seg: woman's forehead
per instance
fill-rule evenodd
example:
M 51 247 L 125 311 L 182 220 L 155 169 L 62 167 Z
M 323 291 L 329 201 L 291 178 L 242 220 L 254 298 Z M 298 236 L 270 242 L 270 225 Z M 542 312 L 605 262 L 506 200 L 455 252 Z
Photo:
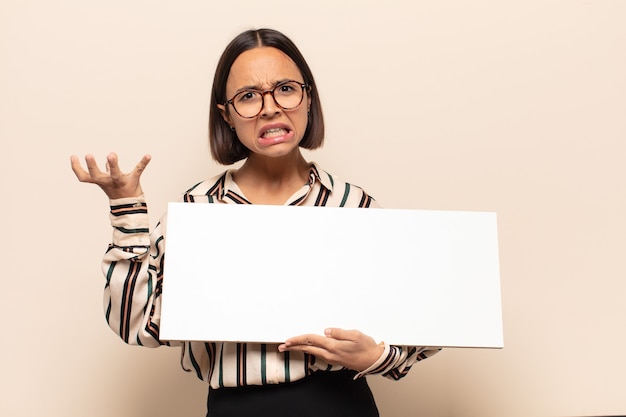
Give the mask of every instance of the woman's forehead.
M 235 90 L 247 87 L 267 88 L 273 85 L 278 81 L 288 79 L 293 79 L 297 81 L 303 81 L 300 70 L 291 58 L 281 51 L 272 47 L 257 47 L 244 52 L 237 57 L 231 68 L 227 82 L 227 90 Z

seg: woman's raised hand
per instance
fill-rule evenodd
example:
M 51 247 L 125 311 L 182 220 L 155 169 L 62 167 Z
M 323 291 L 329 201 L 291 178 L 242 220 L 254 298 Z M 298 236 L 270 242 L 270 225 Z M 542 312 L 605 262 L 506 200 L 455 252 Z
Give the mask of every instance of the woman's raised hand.
M 144 155 L 140 162 L 128 173 L 121 172 L 118 162 L 118 158 L 115 153 L 107 154 L 106 171 L 102 172 L 98 166 L 93 155 L 86 155 L 85 159 L 87 170 L 82 167 L 78 157 L 75 155 L 71 155 L 71 166 L 73 171 L 80 182 L 91 183 L 98 185 L 106 194 L 110 199 L 114 199 L 139 196 L 143 193 L 140 184 L 140 177 L 151 159 L 150 155 Z

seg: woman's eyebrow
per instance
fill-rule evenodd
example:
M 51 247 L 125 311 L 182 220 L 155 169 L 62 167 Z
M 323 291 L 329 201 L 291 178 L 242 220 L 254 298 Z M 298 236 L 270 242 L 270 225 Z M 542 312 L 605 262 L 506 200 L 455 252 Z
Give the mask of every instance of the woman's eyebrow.
M 262 89 L 260 85 L 256 84 L 258 85 L 247 85 L 240 88 L 235 91 L 238 92 L 248 90 L 258 90 L 260 91 Z
M 242 91 L 251 90 L 264 91 L 264 87 L 259 84 L 255 84 L 257 85 L 247 85 L 240 88 L 236 90 L 236 94 Z M 289 78 L 285 78 L 283 79 L 277 80 L 271 83 L 271 85 L 270 89 L 275 87 L 280 84 L 289 81 L 293 81 Z

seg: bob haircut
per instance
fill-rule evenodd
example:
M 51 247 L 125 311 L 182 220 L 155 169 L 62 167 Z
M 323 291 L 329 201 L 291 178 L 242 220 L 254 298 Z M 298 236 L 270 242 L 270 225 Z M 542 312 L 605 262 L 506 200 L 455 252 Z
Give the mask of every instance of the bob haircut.
M 304 81 L 309 87 L 307 91 L 311 100 L 309 122 L 299 146 L 308 149 L 315 149 L 322 146 L 324 137 L 324 124 L 320 100 L 312 73 L 302 54 L 291 40 L 280 32 L 270 29 L 247 30 L 233 39 L 228 45 L 221 56 L 216 69 L 212 90 L 209 117 L 209 140 L 212 158 L 219 163 L 225 165 L 232 164 L 247 157 L 250 152 L 239 140 L 235 131 L 231 130 L 230 125 L 224 120 L 219 111 L 217 105 L 227 102 L 226 91 L 226 84 L 232 65 L 239 55 L 246 51 L 259 47 L 273 47 L 285 53 L 296 65 L 302 74 Z M 229 105 L 225 110 L 229 113 Z

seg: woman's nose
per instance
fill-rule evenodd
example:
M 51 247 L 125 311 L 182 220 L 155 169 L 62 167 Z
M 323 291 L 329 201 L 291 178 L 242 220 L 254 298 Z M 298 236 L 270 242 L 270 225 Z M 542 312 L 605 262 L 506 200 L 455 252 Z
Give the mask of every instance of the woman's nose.
M 272 91 L 267 91 L 262 94 L 263 104 L 261 115 L 272 115 L 278 113 L 281 109 L 276 102 L 271 92 Z

